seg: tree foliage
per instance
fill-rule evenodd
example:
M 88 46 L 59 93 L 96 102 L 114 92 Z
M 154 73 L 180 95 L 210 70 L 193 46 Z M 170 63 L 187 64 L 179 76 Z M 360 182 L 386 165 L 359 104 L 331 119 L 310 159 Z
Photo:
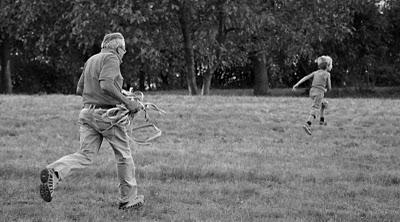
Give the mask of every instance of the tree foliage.
M 361 89 L 372 88 L 376 85 L 395 85 L 400 83 L 399 65 L 400 57 L 400 2 L 395 0 L 353 0 L 349 1 L 333 0 L 314 0 L 306 1 L 284 0 L 120 0 L 113 1 L 94 0 L 1 0 L 0 20 L 1 78 L 0 90 L 7 93 L 12 82 L 16 92 L 56 92 L 48 89 L 43 82 L 50 82 L 60 88 L 58 92 L 72 93 L 86 58 L 99 51 L 103 35 L 110 32 L 121 32 L 125 37 L 128 52 L 122 65 L 126 86 L 142 90 L 187 88 L 191 94 L 208 94 L 211 87 L 254 86 L 256 91 L 266 95 L 269 87 L 287 87 L 316 68 L 314 60 L 318 55 L 327 54 L 334 58 L 333 81 L 335 86 L 355 86 Z M 42 79 L 47 77 L 57 81 L 36 81 L 34 90 L 23 89 L 34 79 Z M 59 87 L 57 82 L 68 82 L 67 87 Z M 27 72 L 30 68 L 34 73 L 29 78 Z M 44 69 L 53 71 L 44 73 Z M 49 74 L 43 76 L 37 72 Z

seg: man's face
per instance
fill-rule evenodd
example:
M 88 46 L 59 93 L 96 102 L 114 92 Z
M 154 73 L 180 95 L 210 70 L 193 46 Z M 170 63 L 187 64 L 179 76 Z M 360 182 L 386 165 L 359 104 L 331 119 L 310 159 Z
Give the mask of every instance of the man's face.
M 122 61 L 123 56 L 125 55 L 126 51 L 125 47 L 118 47 L 117 49 L 117 53 L 118 53 Z

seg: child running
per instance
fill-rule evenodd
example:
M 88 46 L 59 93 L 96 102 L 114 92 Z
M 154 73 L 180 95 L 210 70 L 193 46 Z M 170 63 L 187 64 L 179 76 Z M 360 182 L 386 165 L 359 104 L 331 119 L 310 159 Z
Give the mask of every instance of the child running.
M 312 84 L 309 95 L 313 102 L 310 113 L 306 122 L 303 127 L 307 134 L 312 135 L 311 127 L 313 119 L 316 119 L 317 113 L 320 112 L 320 125 L 325 125 L 327 124 L 324 117 L 324 112 L 327 107 L 328 103 L 324 98 L 324 93 L 331 89 L 331 85 L 330 72 L 332 69 L 332 58 L 328 56 L 319 56 L 315 61 L 318 65 L 318 70 L 313 72 L 310 74 L 304 77 L 293 86 L 293 91 L 295 91 L 298 86 L 302 83 L 311 78 L 313 78 Z

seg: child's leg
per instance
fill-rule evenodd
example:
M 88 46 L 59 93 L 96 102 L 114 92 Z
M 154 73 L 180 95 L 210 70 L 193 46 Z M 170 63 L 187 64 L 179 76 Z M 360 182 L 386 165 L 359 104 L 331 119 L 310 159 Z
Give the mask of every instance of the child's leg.
M 317 113 L 320 111 L 321 107 L 322 100 L 322 96 L 313 96 L 310 98 L 314 101 L 313 102 L 310 113 L 307 119 L 307 124 L 311 126 L 312 121 L 315 119 L 316 119 Z
M 323 125 L 325 124 L 324 112 L 327 108 L 328 106 L 328 102 L 325 100 L 323 100 L 321 104 L 320 115 L 320 124 Z
M 307 121 L 306 121 L 308 125 L 311 125 L 312 124 L 312 120 L 316 118 L 315 114 L 311 114 L 311 112 L 307 119 Z
M 307 120 L 306 124 L 303 125 L 303 129 L 305 130 L 307 134 L 312 135 L 311 126 L 313 119 L 315 119 L 317 114 L 319 111 L 321 106 L 322 96 L 315 95 L 317 96 L 311 96 L 311 98 L 313 101 L 313 105 L 312 105 L 310 113 L 307 119 Z

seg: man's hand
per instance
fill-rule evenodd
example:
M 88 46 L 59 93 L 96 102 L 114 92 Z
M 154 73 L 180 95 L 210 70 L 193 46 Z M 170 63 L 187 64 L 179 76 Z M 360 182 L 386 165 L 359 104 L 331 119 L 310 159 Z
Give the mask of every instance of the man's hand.
M 136 113 L 145 108 L 141 105 L 142 104 L 136 102 L 136 101 L 129 100 L 129 101 L 126 105 L 127 109 L 131 112 L 135 114 Z
M 83 92 L 83 88 L 82 88 L 78 86 L 76 92 L 76 94 L 82 96 Z

